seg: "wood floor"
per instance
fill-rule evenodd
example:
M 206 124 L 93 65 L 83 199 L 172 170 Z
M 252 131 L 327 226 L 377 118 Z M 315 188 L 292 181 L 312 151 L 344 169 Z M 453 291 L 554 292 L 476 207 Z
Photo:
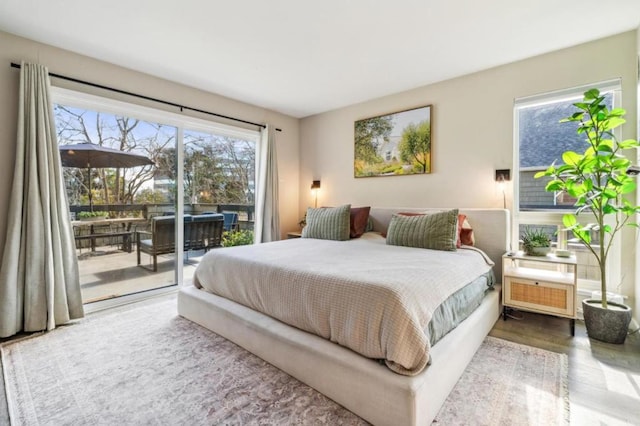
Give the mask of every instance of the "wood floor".
M 576 321 L 576 337 L 570 337 L 569 320 L 542 315 L 519 312 L 523 320 L 498 320 L 490 335 L 519 343 L 567 354 L 569 358 L 569 385 L 571 420 L 571 425 L 581 426 L 598 425 L 640 425 L 640 332 L 630 335 L 624 345 L 612 345 L 590 340 L 586 335 L 583 322 Z M 6 400 L 1 379 L 0 381 L 0 425 L 9 424 L 6 409 Z
M 640 425 L 640 332 L 629 335 L 623 345 L 606 344 L 587 338 L 583 321 L 576 321 L 575 338 L 570 335 L 569 320 L 549 316 L 517 311 L 515 314 L 523 317 L 522 321 L 510 319 L 504 321 L 500 318 L 490 333 L 492 336 L 569 355 L 569 385 L 571 420 L 571 425 Z

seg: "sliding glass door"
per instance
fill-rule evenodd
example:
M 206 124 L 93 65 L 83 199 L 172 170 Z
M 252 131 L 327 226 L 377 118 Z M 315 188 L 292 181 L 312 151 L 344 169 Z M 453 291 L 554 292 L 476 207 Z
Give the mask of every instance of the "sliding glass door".
M 254 135 L 226 133 L 220 129 L 185 129 L 183 138 L 184 154 L 183 170 L 184 196 L 183 201 L 185 221 L 198 222 L 211 215 L 223 215 L 223 231 L 221 245 L 228 246 L 253 243 L 253 224 L 255 180 L 255 163 L 256 139 Z M 201 258 L 209 248 L 202 250 L 189 250 L 186 254 L 189 259 L 183 270 L 183 281 L 189 282 Z M 185 230 L 190 226 L 186 223 Z
M 146 120 L 57 103 L 54 107 L 59 144 L 78 258 L 83 302 L 89 303 L 175 284 L 173 261 L 166 262 L 163 256 L 152 274 L 137 265 L 149 267 L 151 249 L 140 251 L 150 244 L 152 218 L 173 210 L 175 202 L 173 172 L 166 167 L 175 167 L 176 162 L 166 160 L 176 152 L 177 128 Z M 168 246 L 165 253 L 154 253 L 162 256 L 171 255 L 176 251 Z
M 81 277 L 81 287 L 84 303 L 91 303 L 189 282 L 201 257 L 220 242 L 195 245 L 188 245 L 184 233 L 195 216 L 200 221 L 219 214 L 224 216 L 224 240 L 228 246 L 251 242 L 253 228 L 256 131 L 246 130 L 56 88 L 54 92 L 56 123 L 59 143 Z

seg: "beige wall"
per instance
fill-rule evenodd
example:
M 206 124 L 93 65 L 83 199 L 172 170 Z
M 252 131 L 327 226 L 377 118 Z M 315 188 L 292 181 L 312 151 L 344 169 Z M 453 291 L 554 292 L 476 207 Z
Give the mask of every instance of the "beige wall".
M 502 197 L 494 182 L 494 169 L 499 168 L 513 168 L 513 103 L 516 98 L 622 77 L 623 107 L 627 109 L 629 117 L 637 117 L 637 34 L 633 31 L 499 67 L 310 117 L 301 120 L 300 198 L 299 215 L 313 203 L 309 189 L 312 179 L 321 179 L 322 190 L 319 204 L 330 205 L 349 203 L 356 205 L 427 207 L 502 207 Z M 353 174 L 353 127 L 356 120 L 428 104 L 433 105 L 432 126 L 433 142 L 432 157 L 433 173 L 426 175 L 367 178 L 354 179 Z M 629 296 L 634 294 L 635 259 L 634 250 L 624 250 L 623 271 L 626 280 L 621 291 Z M 636 125 L 628 125 L 623 128 L 624 137 L 636 137 Z M 627 233 L 623 242 L 624 248 L 633 247 L 634 238 Z M 506 202 L 511 205 L 511 196 Z
M 281 224 L 283 231 L 296 227 L 297 217 L 299 174 L 299 120 L 282 114 L 154 77 L 5 33 L 0 31 L 0 118 L 0 221 L 0 256 L 3 250 L 6 231 L 7 207 L 14 168 L 19 76 L 19 70 L 10 67 L 11 62 L 19 63 L 23 61 L 45 64 L 51 72 L 153 97 L 258 123 L 271 123 L 283 131 L 277 133 L 278 158 L 280 177 Z M 111 92 L 92 90 L 87 86 L 69 83 L 52 78 L 52 84 L 76 90 L 83 91 L 175 112 L 172 108 L 134 98 L 119 96 Z M 200 118 L 211 119 L 207 115 Z

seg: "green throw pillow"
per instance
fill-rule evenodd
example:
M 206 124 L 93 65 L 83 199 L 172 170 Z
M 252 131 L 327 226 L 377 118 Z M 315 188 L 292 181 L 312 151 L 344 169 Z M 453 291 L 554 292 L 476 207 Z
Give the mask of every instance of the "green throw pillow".
M 350 239 L 350 204 L 332 208 L 308 208 L 306 216 L 306 225 L 303 229 L 302 234 L 302 238 L 311 238 L 333 240 L 342 241 Z
M 411 216 L 393 215 L 388 228 L 386 239 L 387 244 L 392 245 L 450 251 L 456 251 L 458 210 L 455 210 L 415 216 Z

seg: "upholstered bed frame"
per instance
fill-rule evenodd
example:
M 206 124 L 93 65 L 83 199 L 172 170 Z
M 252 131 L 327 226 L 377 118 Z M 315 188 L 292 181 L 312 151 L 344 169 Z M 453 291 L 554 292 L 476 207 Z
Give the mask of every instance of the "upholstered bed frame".
M 232 341 L 319 391 L 366 420 L 376 425 L 429 425 L 475 353 L 499 316 L 499 288 L 488 293 L 480 307 L 455 329 L 438 342 L 431 350 L 432 364 L 419 374 L 412 377 L 396 374 L 385 366 L 329 341 L 292 327 L 246 307 L 191 286 L 180 288 L 178 299 L 178 311 L 180 315 L 203 326 Z M 501 256 L 508 249 L 508 211 L 500 209 L 460 209 L 460 213 L 466 214 L 474 231 L 477 246 L 488 254 L 495 263 L 494 270 L 497 282 L 501 282 Z M 401 211 L 425 211 L 417 208 L 371 208 L 371 214 L 375 231 L 385 232 L 393 213 Z

